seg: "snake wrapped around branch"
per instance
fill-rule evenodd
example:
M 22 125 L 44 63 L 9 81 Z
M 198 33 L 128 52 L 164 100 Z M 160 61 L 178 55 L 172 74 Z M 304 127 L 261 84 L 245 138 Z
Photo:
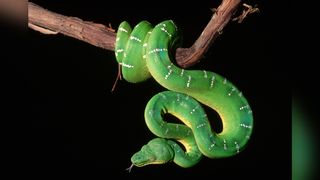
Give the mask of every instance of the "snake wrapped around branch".
M 133 165 L 140 167 L 151 164 L 163 164 L 172 161 L 182 167 L 191 167 L 198 163 L 203 155 L 210 158 L 223 158 L 232 156 L 238 153 L 244 149 L 251 136 L 253 127 L 253 118 L 252 111 L 249 104 L 241 91 L 240 91 L 229 81 L 221 75 L 205 70 L 188 70 L 180 68 L 173 63 L 173 55 L 176 48 L 180 45 L 181 41 L 179 30 L 172 20 L 167 20 L 157 24 L 154 28 L 148 21 L 143 21 L 138 24 L 132 29 L 129 24 L 125 21 L 120 24 L 117 33 L 115 49 L 116 58 L 118 62 L 122 67 L 122 75 L 128 82 L 135 83 L 147 80 L 148 78 L 153 77 L 157 82 L 169 91 L 157 93 L 148 103 L 145 110 L 145 120 L 150 131 L 158 137 L 152 140 L 142 147 L 142 149 L 133 155 L 131 159 Z M 216 111 L 220 116 L 222 123 L 222 131 L 217 133 L 212 130 L 210 123 L 206 114 L 200 103 L 209 107 Z M 163 115 L 169 113 L 181 120 L 184 124 L 171 123 L 164 120 Z

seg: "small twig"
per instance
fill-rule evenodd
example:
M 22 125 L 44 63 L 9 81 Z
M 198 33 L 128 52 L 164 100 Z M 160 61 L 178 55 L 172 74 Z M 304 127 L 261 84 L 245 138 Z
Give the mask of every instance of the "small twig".
M 28 23 L 28 27 L 32 29 L 41 33 L 49 35 L 54 35 L 59 33 L 55 31 L 52 31 L 48 29 L 35 25 L 31 23 Z
M 122 80 L 121 71 L 121 66 L 122 65 L 118 64 L 118 71 L 116 79 L 111 90 L 112 93 L 114 91 L 116 86 L 119 79 Z
M 245 18 L 250 14 L 254 13 L 259 12 L 259 7 L 258 9 L 256 4 L 253 8 L 251 5 L 249 5 L 244 3 L 243 5 L 245 8 L 244 10 L 243 8 L 242 14 L 237 17 L 232 19 L 232 21 L 238 21 L 238 23 L 242 23 Z
M 115 29 L 114 30 L 111 24 L 112 23 L 109 23 L 107 29 L 112 32 L 116 32 Z

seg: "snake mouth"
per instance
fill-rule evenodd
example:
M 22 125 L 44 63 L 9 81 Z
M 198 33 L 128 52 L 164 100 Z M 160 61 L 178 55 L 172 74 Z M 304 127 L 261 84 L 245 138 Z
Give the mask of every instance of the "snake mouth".
M 142 154 L 142 152 L 138 152 L 132 156 L 131 161 L 134 165 L 138 167 L 142 167 L 153 163 L 155 160 L 156 159 L 154 155 L 147 153 Z

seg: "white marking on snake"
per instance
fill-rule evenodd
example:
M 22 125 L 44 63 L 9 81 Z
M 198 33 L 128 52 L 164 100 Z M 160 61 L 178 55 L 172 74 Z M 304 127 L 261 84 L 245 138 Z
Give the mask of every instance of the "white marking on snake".
M 208 79 L 207 78 L 207 72 L 204 70 L 203 69 L 204 74 L 204 78 Z
M 156 48 L 154 49 L 149 51 L 148 54 L 150 54 L 163 51 L 169 51 L 165 48 Z
M 224 139 L 223 138 L 224 146 L 224 150 L 227 150 L 226 140 Z
M 243 106 L 239 108 L 241 110 L 250 108 L 249 107 L 249 105 L 244 105 L 246 106 Z
M 181 95 L 177 94 L 177 100 L 175 101 L 179 102 L 180 100 L 180 96 Z
M 212 144 L 210 145 L 209 150 L 210 150 L 214 147 L 216 142 L 213 140 L 212 139 Z M 210 138 L 213 136 L 211 133 Z
M 150 109 L 152 110 L 148 110 L 150 111 L 148 112 L 151 117 L 153 116 L 154 112 L 154 110 Z
M 182 77 L 184 73 L 184 69 L 183 68 L 180 74 L 181 78 Z
M 234 91 L 236 90 L 234 86 L 232 89 L 228 94 L 228 96 L 231 96 Z
M 134 40 L 141 43 L 142 42 L 141 39 L 138 38 L 134 36 L 130 36 L 130 40 Z
M 199 128 L 203 127 L 207 124 L 204 123 L 200 124 L 196 127 Z
M 251 129 L 252 127 L 252 126 L 241 123 L 240 126 L 246 128 Z
M 189 75 L 188 77 L 187 86 L 189 89 L 191 81 L 191 76 Z
M 116 52 L 119 53 L 124 52 L 124 49 L 117 49 Z
M 239 150 L 240 148 L 237 142 L 238 141 L 233 142 L 235 143 L 237 152 L 237 153 L 241 152 Z
M 211 88 L 212 88 L 215 80 L 215 76 L 213 75 L 211 79 L 210 89 Z
M 196 112 L 194 111 L 200 107 L 198 106 L 195 107 L 195 109 L 194 107 L 190 113 L 191 114 L 193 114 L 193 112 Z
M 161 129 L 164 125 L 164 122 L 162 121 L 160 125 Z
M 168 72 L 165 76 L 166 81 L 171 74 L 172 72 L 171 66 L 172 68 L 173 63 L 171 63 L 171 64 L 167 66 Z
M 160 29 L 164 32 L 170 37 L 172 36 L 167 30 L 165 27 L 163 27 Z
M 170 75 L 171 75 L 172 71 L 172 69 L 169 69 L 168 73 L 166 74 L 165 79 L 167 80 Z
M 227 82 L 226 77 L 223 82 L 223 84 L 226 84 Z
M 122 62 L 123 63 L 118 63 L 122 66 L 128 68 L 134 68 L 134 66 L 129 64 L 126 64 Z
M 128 32 L 125 28 L 121 27 L 120 26 L 119 31 L 123 32 L 128 33 Z

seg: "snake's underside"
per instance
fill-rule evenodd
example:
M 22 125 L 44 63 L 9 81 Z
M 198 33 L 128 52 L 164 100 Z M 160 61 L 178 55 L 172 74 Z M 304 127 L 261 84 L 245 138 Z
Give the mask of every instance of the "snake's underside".
M 198 163 L 202 155 L 212 158 L 221 158 L 233 156 L 243 150 L 251 135 L 253 127 L 253 118 L 251 109 L 243 94 L 230 82 L 225 78 L 215 73 L 204 70 L 188 70 L 182 69 L 172 63 L 173 56 L 171 55 L 179 44 L 180 40 L 179 32 L 173 21 L 168 20 L 160 23 L 153 28 L 147 21 L 141 21 L 133 30 L 127 22 L 122 22 L 118 29 L 116 42 L 115 53 L 117 60 L 122 66 L 122 73 L 124 78 L 128 81 L 134 83 L 140 82 L 152 77 L 161 85 L 169 90 L 155 95 L 148 103 L 145 110 L 145 117 L 146 123 L 151 132 L 158 136 L 147 144 L 143 146 L 141 150 L 132 156 L 131 160 L 134 165 L 139 167 L 151 164 L 161 164 L 172 161 L 183 167 L 190 167 Z M 221 132 L 217 133 L 213 131 L 201 104 L 208 106 L 217 112 L 221 119 L 223 128 Z M 169 113 L 175 116 L 184 123 L 180 124 L 166 122 L 163 118 L 164 113 Z

